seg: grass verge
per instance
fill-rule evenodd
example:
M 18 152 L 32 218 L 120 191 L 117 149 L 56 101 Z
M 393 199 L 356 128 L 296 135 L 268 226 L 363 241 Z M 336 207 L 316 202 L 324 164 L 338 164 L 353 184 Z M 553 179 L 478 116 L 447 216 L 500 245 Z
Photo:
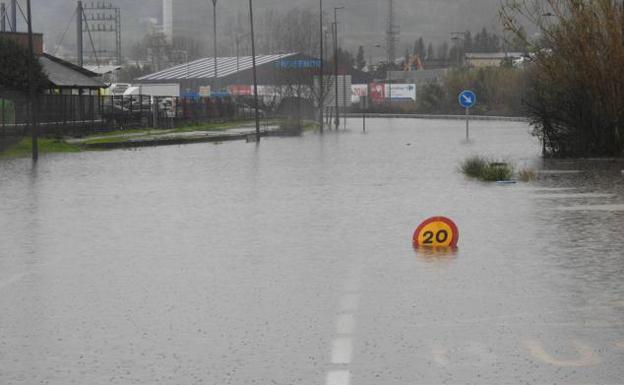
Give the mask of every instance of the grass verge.
M 39 154 L 64 153 L 74 153 L 82 151 L 79 145 L 69 144 L 60 139 L 39 138 L 38 142 L 39 146 Z M 25 137 L 0 153 L 0 157 L 5 158 L 23 157 L 30 156 L 32 152 L 32 141 L 30 137 Z

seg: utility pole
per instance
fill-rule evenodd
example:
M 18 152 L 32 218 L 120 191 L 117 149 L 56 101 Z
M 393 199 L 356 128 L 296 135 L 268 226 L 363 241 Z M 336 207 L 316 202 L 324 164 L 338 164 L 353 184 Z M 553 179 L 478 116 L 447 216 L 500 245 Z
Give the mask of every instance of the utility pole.
M 388 62 L 387 77 L 389 84 L 389 108 L 391 111 L 392 105 L 392 78 L 391 71 L 396 59 L 396 46 L 399 40 L 400 28 L 395 22 L 394 7 L 393 0 L 388 0 L 389 4 L 388 13 L 388 22 L 386 34 L 386 46 L 388 58 Z
M 28 35 L 28 39 L 29 55 L 27 67 L 29 88 L 30 121 L 32 140 L 32 158 L 35 163 L 38 159 L 39 154 L 38 147 L 38 139 L 37 118 L 36 111 L 37 107 L 36 102 L 36 89 L 34 81 L 34 74 L 33 61 L 37 59 L 34 52 L 34 47 L 32 25 L 31 0 L 27 0 L 27 13 Z
M 76 27 L 77 49 L 77 64 L 80 68 L 84 66 L 83 47 L 83 19 L 84 15 L 83 4 L 81 0 L 77 1 L 76 22 Z
M 0 25 L 0 31 L 2 32 L 6 32 L 6 8 L 5 3 L 0 3 L 0 18 L 1 16 Z
M 214 83 L 216 89 L 217 87 L 218 72 L 217 51 L 217 26 L 216 9 L 217 1 L 219 0 L 212 0 L 213 6 L 213 35 L 214 57 Z
M 324 127 L 324 99 L 323 95 L 324 91 L 324 87 L 323 83 L 324 79 L 324 73 L 323 52 L 324 48 L 323 43 L 324 38 L 323 33 L 324 32 L 323 25 L 323 0 L 319 0 L 320 6 L 320 59 L 319 82 L 319 110 L 320 130 L 322 134 Z
M 335 77 L 334 81 L 335 93 L 335 129 L 338 130 L 340 125 L 339 104 L 338 81 L 338 31 L 337 14 L 338 10 L 344 9 L 344 7 L 334 7 L 334 73 Z
M 122 55 L 122 39 L 121 10 L 119 7 L 115 7 L 109 2 L 99 1 L 95 3 L 84 3 L 82 9 L 84 15 L 83 20 L 84 26 L 83 31 L 88 33 L 91 43 L 96 61 L 100 58 L 106 58 L 119 64 L 120 66 L 123 60 Z M 100 45 L 97 49 L 93 43 L 93 38 L 96 34 L 99 36 Z M 109 46 L 112 39 L 108 37 L 114 34 L 114 48 Z M 108 43 L 106 48 L 101 46 L 103 40 Z
M 250 18 L 251 45 L 252 47 L 252 61 L 254 93 L 255 114 L 256 132 L 256 139 L 259 144 L 260 141 L 260 123 L 258 105 L 258 98 L 257 75 L 256 65 L 255 42 L 254 28 L 253 7 L 252 0 L 249 0 Z
M 11 31 L 13 32 L 17 32 L 17 0 L 11 0 L 11 16 L 10 21 Z

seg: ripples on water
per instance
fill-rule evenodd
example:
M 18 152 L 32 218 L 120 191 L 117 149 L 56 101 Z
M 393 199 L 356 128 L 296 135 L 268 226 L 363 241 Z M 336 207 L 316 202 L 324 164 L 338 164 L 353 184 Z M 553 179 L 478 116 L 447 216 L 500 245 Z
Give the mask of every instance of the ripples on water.
M 353 363 L 349 366 L 354 384 L 509 383 L 616 383 L 623 378 L 622 353 L 624 302 L 623 276 L 624 180 L 622 163 L 598 161 L 575 162 L 539 160 L 540 147 L 522 123 L 478 122 L 472 126 L 473 144 L 462 144 L 463 128 L 460 122 L 405 120 L 368 120 L 367 134 L 360 133 L 357 120 L 351 120 L 349 132 L 265 140 L 259 145 L 242 143 L 208 144 L 46 156 L 33 168 L 28 160 L 0 160 L 0 383 L 15 384 L 119 383 L 247 383 L 321 383 L 331 368 L 329 353 L 340 292 L 346 277 L 355 274 L 361 281 L 355 319 Z M 462 159 L 476 153 L 514 162 L 517 166 L 545 170 L 534 183 L 504 186 L 468 181 L 456 171 Z M 432 215 L 448 215 L 460 225 L 461 239 L 456 255 L 440 258 L 411 249 L 411 234 L 420 221 Z M 575 339 L 597 351 L 600 363 L 576 367 L 557 367 L 539 348 L 561 359 L 575 357 Z

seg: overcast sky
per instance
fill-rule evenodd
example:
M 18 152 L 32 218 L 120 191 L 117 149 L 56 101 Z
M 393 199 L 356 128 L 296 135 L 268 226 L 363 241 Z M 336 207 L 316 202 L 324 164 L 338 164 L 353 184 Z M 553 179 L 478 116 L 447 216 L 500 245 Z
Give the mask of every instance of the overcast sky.
M 438 42 L 449 38 L 450 32 L 469 29 L 476 31 L 483 27 L 498 28 L 497 11 L 501 0 L 395 0 L 396 15 L 401 28 L 401 50 L 407 44 L 411 45 L 418 36 Z M 342 30 L 344 34 L 344 41 L 349 47 L 383 42 L 388 5 L 386 0 L 324 0 L 326 9 L 331 12 L 333 6 L 346 6 L 342 14 Z M 70 26 L 63 42 L 72 46 L 75 39 L 75 28 L 72 16 L 76 4 L 76 0 L 33 0 L 34 30 L 45 33 L 47 49 L 51 50 L 53 46 L 59 42 L 65 29 Z M 113 0 L 113 4 L 122 8 L 124 43 L 128 45 L 137 40 L 146 30 L 151 20 L 161 21 L 161 0 Z M 282 10 L 294 6 L 318 8 L 318 0 L 254 0 L 255 8 L 260 16 L 264 9 L 273 8 Z M 211 26 L 211 0 L 173 0 L 180 3 L 180 9 L 191 9 L 188 20 L 200 20 L 198 15 L 205 13 L 205 26 Z M 219 0 L 218 6 L 220 27 L 227 23 L 228 17 L 233 17 L 238 12 L 248 12 L 248 0 Z M 85 0 L 84 4 L 90 4 L 92 0 Z M 189 24 L 189 28 L 194 30 L 196 26 Z M 24 6 L 26 0 L 19 0 Z

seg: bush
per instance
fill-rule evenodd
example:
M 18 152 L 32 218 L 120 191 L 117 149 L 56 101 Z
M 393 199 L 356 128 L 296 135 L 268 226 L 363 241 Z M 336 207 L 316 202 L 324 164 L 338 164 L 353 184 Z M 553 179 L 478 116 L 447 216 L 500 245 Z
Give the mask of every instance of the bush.
M 481 180 L 489 182 L 508 181 L 512 179 L 513 175 L 513 168 L 509 164 L 505 163 L 489 163 L 482 171 L 480 178 Z
M 467 158 L 461 165 L 461 172 L 466 176 L 488 182 L 507 181 L 512 179 L 514 171 L 512 166 L 507 163 L 501 162 L 494 162 L 478 156 Z
M 462 173 L 469 177 L 478 178 L 482 175 L 483 171 L 488 164 L 487 160 L 477 156 L 475 156 L 465 160 L 461 165 L 461 169 Z

